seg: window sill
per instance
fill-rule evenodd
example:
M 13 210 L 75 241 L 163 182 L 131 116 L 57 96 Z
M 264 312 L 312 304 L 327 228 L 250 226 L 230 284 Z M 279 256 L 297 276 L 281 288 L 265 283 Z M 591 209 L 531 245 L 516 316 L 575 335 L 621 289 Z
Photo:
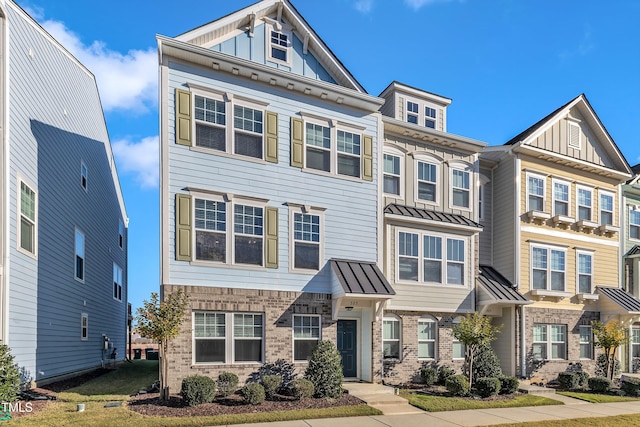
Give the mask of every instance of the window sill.
M 217 268 L 222 268 L 237 269 L 259 271 L 265 271 L 268 269 L 263 266 L 252 265 L 246 264 L 232 264 L 213 261 L 198 260 L 189 261 L 191 266 L 197 266 Z
M 554 298 L 559 301 L 565 298 L 569 298 L 573 295 L 571 293 L 562 291 L 555 291 L 543 289 L 531 289 L 531 295 L 538 298 L 541 301 L 547 298 Z
M 319 270 L 315 270 L 300 268 L 290 268 L 288 273 L 295 274 L 313 275 L 318 274 Z
M 579 302 L 586 303 L 595 302 L 599 300 L 599 296 L 598 294 L 588 293 L 580 293 L 576 294 L 576 296 Z
M 575 218 L 570 217 L 562 215 L 557 215 L 551 218 L 554 225 L 555 226 L 564 226 L 565 228 L 569 226 L 575 222 Z
M 579 231 L 585 230 L 586 231 L 592 231 L 598 228 L 599 224 L 596 223 L 591 221 L 585 220 L 581 220 L 575 223 Z
M 218 150 L 195 146 L 191 146 L 189 149 L 192 151 L 205 154 L 213 155 L 217 155 L 223 157 L 251 162 L 253 163 L 265 165 L 269 163 L 263 159 L 240 155 Z

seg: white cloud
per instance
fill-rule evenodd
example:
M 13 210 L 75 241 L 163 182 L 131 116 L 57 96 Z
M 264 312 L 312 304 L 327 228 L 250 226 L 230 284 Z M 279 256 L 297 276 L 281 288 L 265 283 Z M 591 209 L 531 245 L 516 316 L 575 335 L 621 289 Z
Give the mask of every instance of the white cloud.
M 373 4 L 373 0 L 356 0 L 354 4 L 354 8 L 359 12 L 364 13 L 368 13 L 372 10 Z
M 40 24 L 96 76 L 104 111 L 123 110 L 145 113 L 157 104 L 157 53 L 154 47 L 146 50 L 131 50 L 125 54 L 108 49 L 103 42 L 95 41 L 90 45 L 83 44 L 79 37 L 65 26 L 61 21 L 47 20 Z M 35 11 L 36 16 L 41 16 L 41 11 Z
M 448 2 L 453 0 L 404 0 L 405 4 L 412 8 L 412 9 L 417 10 L 423 7 L 431 4 Z
M 159 184 L 159 140 L 158 136 L 144 138 L 137 142 L 126 139 L 116 141 L 112 143 L 113 152 L 115 156 L 119 174 L 133 175 L 137 183 L 143 188 L 157 188 Z

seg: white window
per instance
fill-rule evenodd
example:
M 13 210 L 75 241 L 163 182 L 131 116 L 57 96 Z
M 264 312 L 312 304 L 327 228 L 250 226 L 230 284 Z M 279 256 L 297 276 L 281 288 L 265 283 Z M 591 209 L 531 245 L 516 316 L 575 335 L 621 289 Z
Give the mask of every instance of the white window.
M 543 289 L 557 291 L 565 291 L 566 254 L 566 250 L 562 249 L 555 249 L 543 247 L 531 246 L 531 264 L 532 268 L 531 273 L 532 289 Z
M 592 189 L 584 187 L 577 187 L 577 216 L 578 221 L 582 220 L 591 221 L 592 219 Z
M 267 61 L 272 62 L 290 67 L 292 66 L 292 53 L 293 36 L 291 27 L 278 21 L 267 18 L 262 18 L 266 21 L 265 28 L 265 54 Z
M 282 32 L 271 30 L 270 33 L 270 57 L 275 60 L 287 63 L 289 60 L 289 36 Z
M 355 129 L 341 128 L 329 121 L 311 118 L 306 120 L 304 128 L 305 154 L 305 167 L 307 168 L 340 175 L 361 178 L 362 137 Z
M 226 124 L 226 104 L 224 100 L 221 96 L 216 98 L 194 95 L 195 136 L 195 146 L 202 147 L 222 151 L 227 151 Z
M 580 128 L 579 124 L 572 122 L 567 122 L 567 138 L 569 147 L 577 149 L 581 149 L 581 135 Z
M 263 335 L 264 328 L 263 321 L 263 314 L 252 313 L 193 312 L 193 331 L 194 359 L 195 363 L 228 363 L 232 361 L 236 363 L 252 362 L 259 363 L 264 360 Z
M 570 200 L 570 187 L 569 183 L 562 181 L 557 181 L 553 180 L 553 215 L 569 216 L 570 208 L 569 202 Z
M 305 361 L 309 359 L 313 351 L 321 338 L 321 320 L 320 316 L 314 315 L 293 315 L 293 331 L 294 353 L 294 361 Z
M 397 316 L 391 314 L 383 318 L 383 356 L 385 359 L 389 358 L 396 359 L 400 359 L 401 337 L 400 333 L 401 329 L 400 320 Z
M 425 316 L 427 317 L 420 318 L 418 322 L 418 359 L 436 359 L 437 341 L 437 322 L 432 316 Z
M 88 170 L 84 162 L 81 162 L 81 184 L 82 188 L 86 191 L 87 190 L 88 182 Z
M 533 210 L 538 211 L 545 211 L 545 182 L 546 178 L 542 176 L 527 174 L 527 191 L 528 195 L 527 200 L 527 210 L 529 211 Z
M 466 245 L 463 239 L 452 238 L 436 234 L 424 234 L 398 231 L 398 280 L 420 282 L 431 284 L 466 285 L 467 266 Z
M 425 109 L 425 127 L 435 129 L 436 125 L 436 109 L 426 106 Z
M 234 153 L 240 155 L 261 159 L 263 158 L 263 111 L 246 106 L 236 104 L 234 107 Z
M 384 193 L 387 194 L 401 196 L 402 192 L 401 183 L 401 169 L 402 165 L 401 156 L 388 153 L 384 153 L 384 172 L 383 185 Z
M 407 122 L 415 124 L 418 124 L 419 118 L 419 106 L 416 102 L 407 101 Z
M 320 214 L 303 212 L 300 208 L 292 209 L 293 219 L 293 231 L 292 235 L 293 241 L 293 268 L 307 270 L 319 270 L 321 258 L 321 238 L 322 218 Z
M 470 208 L 470 174 L 468 171 L 454 168 L 451 169 L 452 185 L 451 202 L 452 206 L 462 208 Z
M 438 167 L 436 164 L 430 162 L 418 161 L 417 164 L 417 197 L 418 201 L 433 203 L 437 203 L 438 191 L 437 183 Z
M 466 346 L 456 338 L 452 332 L 452 357 L 455 361 L 455 359 L 464 359 L 465 357 Z M 462 320 L 459 316 L 453 319 L 453 325 L 458 326 Z
M 577 256 L 578 284 L 578 293 L 593 293 L 593 253 L 577 252 Z
M 613 225 L 614 221 L 614 195 L 611 193 L 600 191 L 599 193 L 600 199 L 599 208 L 599 219 L 601 225 Z
M 636 210 L 630 209 L 629 212 L 629 236 L 631 239 L 640 240 L 640 210 Z
M 632 329 L 631 339 L 632 355 L 633 358 L 640 358 L 640 327 L 635 326 Z
M 84 341 L 88 340 L 88 314 L 82 312 L 81 317 L 81 340 Z
M 36 254 L 36 233 L 37 229 L 36 224 L 36 194 L 24 181 L 20 181 L 20 196 L 19 200 L 20 208 L 20 235 L 19 248 L 34 255 Z
M 263 205 L 259 206 L 238 200 L 226 202 L 221 198 L 212 198 L 210 199 L 194 198 L 194 210 L 195 248 L 196 260 L 211 261 L 247 265 L 264 266 L 264 231 L 263 227 L 264 215 Z
M 533 329 L 533 356 L 534 360 L 543 360 L 566 359 L 566 325 L 548 324 L 541 324 L 535 323 Z
M 85 278 L 85 236 L 80 230 L 76 229 L 75 232 L 75 278 L 80 281 L 84 282 Z
M 337 132 L 337 174 L 360 178 L 361 150 L 361 135 L 338 129 Z
M 580 359 L 593 359 L 593 346 L 592 331 L 591 326 L 579 326 L 580 340 Z
M 118 238 L 119 246 L 122 250 L 124 243 L 124 225 L 122 220 L 119 220 L 118 233 Z
M 113 298 L 119 301 L 122 301 L 122 293 L 123 273 L 123 269 L 115 263 L 113 265 Z

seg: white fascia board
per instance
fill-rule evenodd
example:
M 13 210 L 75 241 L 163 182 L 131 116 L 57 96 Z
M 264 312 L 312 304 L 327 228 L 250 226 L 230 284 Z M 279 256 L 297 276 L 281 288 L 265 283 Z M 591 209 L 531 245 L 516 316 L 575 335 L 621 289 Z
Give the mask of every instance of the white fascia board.
M 452 143 L 454 148 L 463 149 L 472 153 L 477 153 L 487 148 L 487 143 L 469 138 L 417 125 L 386 116 L 383 116 L 382 119 L 384 124 L 385 132 L 392 132 L 411 139 L 415 135 L 419 138 L 428 138 L 436 140 L 427 142 L 439 144 L 438 140 L 446 141 L 445 146 L 451 148 Z

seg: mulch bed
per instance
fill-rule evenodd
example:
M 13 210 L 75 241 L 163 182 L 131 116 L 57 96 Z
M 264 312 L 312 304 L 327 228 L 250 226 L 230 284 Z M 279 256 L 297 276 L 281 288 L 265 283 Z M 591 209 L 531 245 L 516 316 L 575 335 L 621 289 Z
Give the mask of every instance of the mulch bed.
M 129 409 L 144 415 L 175 417 L 210 416 L 230 414 L 263 413 L 268 412 L 294 410 L 327 408 L 339 406 L 348 406 L 364 404 L 360 399 L 346 393 L 337 399 L 318 399 L 312 398 L 296 400 L 292 397 L 278 395 L 272 400 L 266 400 L 263 404 L 257 405 L 246 404 L 238 393 L 226 398 L 218 398 L 215 402 L 191 407 L 184 405 L 181 397 L 172 395 L 168 401 L 160 401 L 158 392 L 153 394 L 144 394 L 133 397 L 128 403 Z

